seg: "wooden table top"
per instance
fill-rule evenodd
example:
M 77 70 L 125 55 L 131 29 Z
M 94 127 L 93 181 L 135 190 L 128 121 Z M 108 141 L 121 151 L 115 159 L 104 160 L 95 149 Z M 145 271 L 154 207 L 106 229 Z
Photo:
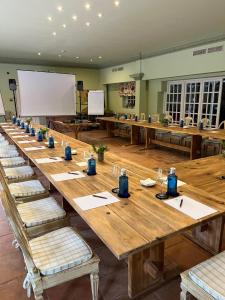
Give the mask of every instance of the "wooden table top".
M 147 128 L 157 129 L 159 130 L 173 132 L 190 135 L 199 135 L 203 137 L 210 138 L 214 138 L 218 139 L 225 140 L 225 129 L 220 129 L 204 130 L 200 130 L 196 127 L 185 128 L 181 128 L 177 125 L 176 124 L 166 127 L 158 123 L 152 122 L 154 123 L 149 123 L 146 121 L 138 121 L 128 120 L 124 119 L 124 120 L 117 119 L 113 117 L 98 117 L 97 120 L 124 124 L 142 127 Z
M 214 156 L 178 163 L 174 165 L 176 167 L 178 176 L 179 178 L 189 184 L 199 188 L 214 195 L 225 198 L 225 180 L 220 177 L 225 175 L 225 159 L 222 155 L 218 155 Z
M 19 140 L 30 139 L 26 137 L 19 139 L 13 138 L 9 131 L 6 131 L 8 135 L 18 147 L 40 170 L 100 238 L 118 259 L 126 258 L 129 254 L 134 253 L 164 240 L 173 235 L 191 228 L 203 222 L 224 214 L 225 210 L 225 201 L 224 197 L 217 197 L 205 191 L 189 185 L 182 186 L 178 191 L 216 209 L 216 213 L 200 220 L 195 220 L 188 216 L 167 205 L 161 201 L 155 198 L 155 194 L 160 190 L 158 183 L 155 187 L 149 188 L 141 187 L 139 180 L 150 177 L 154 179 L 156 175 L 155 171 L 137 165 L 110 153 L 106 153 L 105 162 L 101 163 L 97 163 L 97 175 L 80 179 L 57 182 L 52 179 L 51 174 L 82 170 L 83 168 L 76 165 L 77 162 L 83 161 L 83 151 L 88 151 L 92 148 L 87 144 L 52 130 L 49 131 L 54 136 L 57 143 L 55 149 L 48 149 L 28 152 L 23 149 L 26 147 L 38 145 L 43 145 L 43 143 L 38 143 L 18 144 Z M 73 200 L 74 198 L 104 191 L 109 191 L 118 185 L 118 180 L 112 176 L 112 167 L 116 162 L 120 167 L 124 167 L 128 170 L 129 180 L 129 189 L 132 196 L 128 199 L 120 199 L 119 202 L 109 205 L 86 211 L 81 210 Z M 54 156 L 62 156 L 61 140 L 65 141 L 70 143 L 72 147 L 77 149 L 78 154 L 69 162 L 64 161 L 55 163 L 45 164 L 38 164 L 35 159 Z M 15 131 L 21 131 L 17 127 Z

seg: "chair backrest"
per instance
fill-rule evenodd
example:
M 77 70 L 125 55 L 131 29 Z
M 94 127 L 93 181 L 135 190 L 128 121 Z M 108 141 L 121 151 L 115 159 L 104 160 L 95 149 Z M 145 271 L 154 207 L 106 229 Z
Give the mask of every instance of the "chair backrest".
M 202 118 L 201 122 L 203 123 L 203 127 L 211 126 L 211 123 L 209 119 L 207 118 Z
M 220 123 L 218 128 L 221 129 L 222 125 L 223 126 L 225 130 L 225 120 Z
M 165 119 L 167 119 L 169 123 L 173 123 L 173 119 L 172 115 L 169 114 L 169 112 L 166 112 L 164 118 Z
M 157 113 L 153 114 L 152 115 L 152 122 L 154 122 L 159 123 L 160 119 L 160 115 Z
M 188 116 L 186 117 L 185 118 L 185 124 L 186 126 L 193 125 L 194 122 L 192 117 Z
M 61 133 L 73 132 L 72 131 L 72 130 L 71 126 L 64 123 L 60 121 L 52 121 L 52 129 Z
M 146 120 L 146 116 L 145 113 L 141 113 L 140 118 L 141 121 L 145 121 Z

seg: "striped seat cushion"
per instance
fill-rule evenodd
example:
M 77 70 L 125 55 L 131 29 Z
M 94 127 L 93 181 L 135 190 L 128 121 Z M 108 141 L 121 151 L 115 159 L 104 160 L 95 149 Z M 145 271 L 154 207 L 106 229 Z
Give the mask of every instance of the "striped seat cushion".
M 56 200 L 52 197 L 48 197 L 43 199 L 26 203 L 20 204 L 17 207 L 18 210 L 21 218 L 23 222 L 26 226 L 27 228 L 40 225 L 45 224 L 52 221 L 57 220 L 64 218 L 66 214 L 65 210 L 60 207 Z
M 216 300 L 225 300 L 225 251 L 217 255 L 190 269 L 189 274 L 190 278 L 199 286 Z
M 18 151 L 13 149 L 12 151 L 11 149 L 9 150 L 1 149 L 1 146 L 0 149 L 0 158 L 6 158 L 15 157 L 19 156 L 19 155 Z
M 16 150 L 16 146 L 15 145 L 7 144 L 3 144 L 5 145 L 0 144 L 0 149 L 6 151 Z
M 23 157 L 17 156 L 19 157 L 5 158 L 0 159 L 0 161 L 1 165 L 5 168 L 8 168 L 21 165 L 25 164 L 25 161 Z
M 51 275 L 70 268 L 80 265 L 85 262 L 92 258 L 92 252 L 90 247 L 86 243 L 71 227 L 64 227 L 41 236 L 33 239 L 29 241 L 32 256 L 34 263 L 43 275 Z
M 2 140 L 0 137 L 0 147 L 2 148 L 4 146 L 9 145 L 9 142 L 3 138 Z
M 40 194 L 45 193 L 45 188 L 44 188 L 39 180 L 29 180 L 31 181 L 26 181 L 22 182 L 14 183 L 9 184 L 9 189 L 13 197 L 27 197 Z
M 31 177 L 34 173 L 33 169 L 29 166 L 18 166 L 20 167 L 10 168 L 4 168 L 4 170 L 5 174 L 8 179 L 19 179 Z

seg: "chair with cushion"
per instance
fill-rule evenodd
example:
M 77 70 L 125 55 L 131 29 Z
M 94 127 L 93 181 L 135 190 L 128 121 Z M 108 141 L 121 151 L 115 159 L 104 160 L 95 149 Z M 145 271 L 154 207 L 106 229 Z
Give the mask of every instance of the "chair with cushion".
M 190 127 L 188 126 L 193 126 L 194 122 L 193 118 L 189 116 L 187 116 L 187 118 L 186 116 L 184 120 L 185 126 Z
M 30 166 L 26 165 L 24 166 L 20 166 L 12 168 L 3 168 L 3 172 L 4 172 L 8 183 L 23 181 L 25 181 L 29 179 L 36 179 L 37 177 L 34 172 L 33 168 Z
M 0 158 L 8 158 L 17 157 L 19 156 L 19 152 L 15 149 L 7 149 L 3 148 L 3 150 L 0 146 Z
M 16 239 L 22 251 L 27 271 L 27 275 L 24 281 L 23 286 L 27 291 L 28 298 L 31 296 L 31 290 L 32 288 L 35 300 L 43 300 L 43 291 L 49 288 L 82 276 L 89 275 L 91 280 L 92 298 L 94 300 L 98 300 L 98 286 L 99 278 L 98 274 L 99 270 L 99 260 L 97 256 L 93 254 L 92 250 L 77 232 L 72 227 L 64 227 L 50 232 L 38 237 L 29 240 L 27 235 L 18 219 L 18 214 L 14 209 L 11 214 L 10 223 Z
M 225 298 L 225 251 L 224 251 L 192 268 L 186 271 L 181 274 L 181 290 L 182 288 L 180 299 L 185 300 L 190 299 L 191 295 L 195 297 L 196 299 L 201 300 L 224 300 Z
M 7 168 L 11 168 L 24 165 L 25 163 L 25 161 L 23 157 L 17 156 L 19 157 L 5 158 L 0 159 L 0 163 L 2 167 Z
M 218 127 L 220 129 L 223 127 L 225 130 L 225 120 L 221 122 Z

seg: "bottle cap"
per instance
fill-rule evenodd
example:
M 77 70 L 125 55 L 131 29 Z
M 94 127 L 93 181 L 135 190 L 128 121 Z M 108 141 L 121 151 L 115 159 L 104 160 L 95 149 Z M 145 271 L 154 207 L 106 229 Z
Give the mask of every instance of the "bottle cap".
M 123 168 L 121 170 L 121 175 L 126 175 L 126 170 L 127 169 Z
M 170 174 L 175 174 L 176 172 L 176 168 L 172 167 L 170 169 Z

